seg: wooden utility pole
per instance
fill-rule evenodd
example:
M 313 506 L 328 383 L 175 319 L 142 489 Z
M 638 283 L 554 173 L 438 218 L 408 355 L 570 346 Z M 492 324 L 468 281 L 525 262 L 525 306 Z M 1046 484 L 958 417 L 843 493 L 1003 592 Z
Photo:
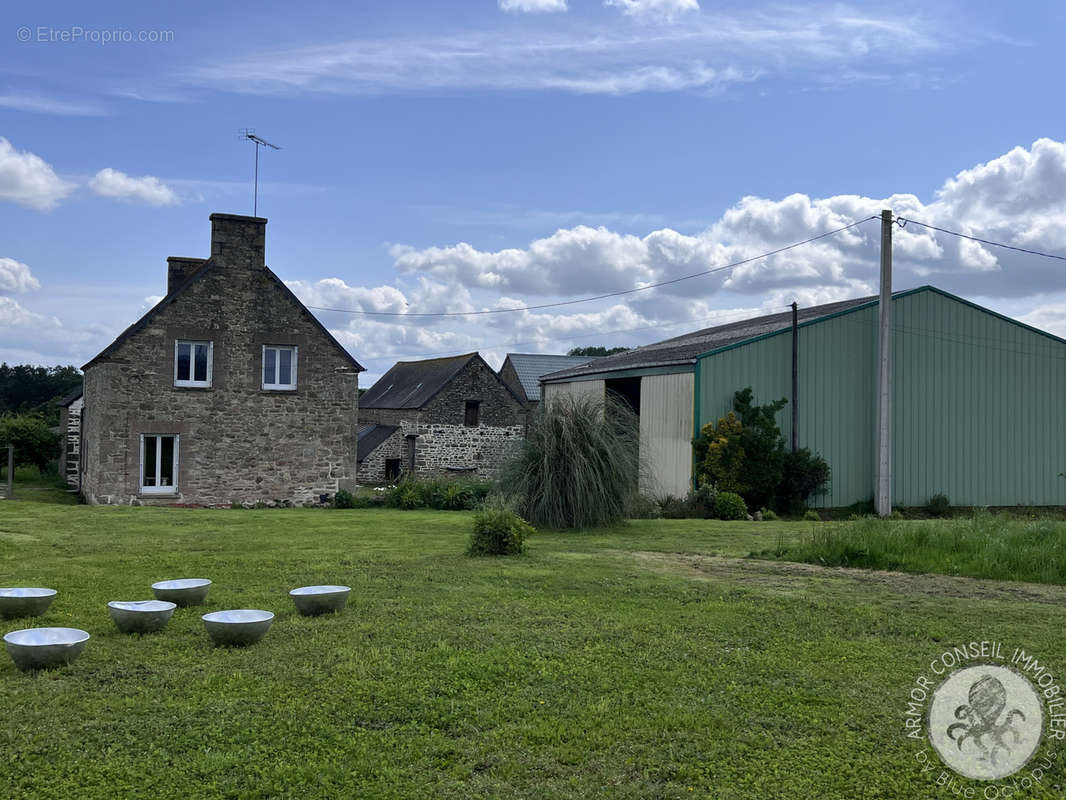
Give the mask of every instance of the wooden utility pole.
M 892 319 L 892 234 L 893 216 L 891 210 L 883 210 L 881 216 L 881 260 L 879 309 L 876 444 L 875 489 L 874 493 L 876 513 L 883 518 L 891 515 L 892 491 L 892 355 L 891 351 Z
M 791 304 L 792 314 L 792 390 L 791 425 L 791 449 L 794 454 L 798 449 L 798 306 L 795 301 Z
M 6 495 L 7 499 L 14 499 L 13 483 L 14 467 L 14 447 L 10 444 L 7 448 L 7 488 Z

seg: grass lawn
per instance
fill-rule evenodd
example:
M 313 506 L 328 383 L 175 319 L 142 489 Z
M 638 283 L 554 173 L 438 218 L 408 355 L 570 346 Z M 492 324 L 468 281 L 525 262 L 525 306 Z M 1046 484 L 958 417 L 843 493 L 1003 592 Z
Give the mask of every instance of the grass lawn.
M 603 533 L 539 533 L 523 558 L 474 560 L 463 555 L 472 515 L 458 512 L 100 508 L 0 501 L 0 585 L 54 586 L 61 594 L 41 619 L 3 621 L 3 633 L 32 624 L 82 627 L 94 636 L 80 661 L 61 670 L 26 675 L 0 661 L 0 798 L 294 797 L 499 798 L 926 798 L 950 796 L 922 772 L 902 727 L 908 691 L 932 659 L 953 644 L 988 638 L 1024 647 L 1055 667 L 1066 666 L 1066 594 L 1063 587 L 853 571 L 742 558 L 749 553 L 802 539 L 810 524 L 777 522 L 643 521 Z M 180 610 L 160 634 L 126 637 L 115 632 L 104 606 L 109 599 L 147 599 L 154 580 L 200 576 L 214 580 L 207 608 Z M 214 648 L 198 617 L 208 609 L 267 608 L 278 616 L 264 642 L 247 649 Z M 347 613 L 305 619 L 296 615 L 285 591 L 309 583 L 347 583 L 355 589 Z M 1019 797 L 1061 797 L 1066 776 L 1055 771 L 1043 789 Z

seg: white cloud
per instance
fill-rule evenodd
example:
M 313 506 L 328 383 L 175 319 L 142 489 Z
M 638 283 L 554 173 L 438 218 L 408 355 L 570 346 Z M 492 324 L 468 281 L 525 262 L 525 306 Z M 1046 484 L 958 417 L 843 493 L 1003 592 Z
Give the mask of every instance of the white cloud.
M 512 91 L 553 90 L 580 93 L 630 94 L 637 92 L 712 91 L 767 75 L 823 86 L 829 76 L 851 73 L 854 82 L 906 70 L 920 81 L 929 55 L 973 46 L 986 38 L 921 14 L 867 13 L 836 5 L 802 8 L 780 7 L 771 12 L 744 8 L 692 14 L 696 0 L 628 0 L 619 6 L 629 15 L 648 18 L 684 14 L 685 24 L 672 26 L 613 24 L 595 28 L 582 19 L 555 29 L 496 30 L 377 39 L 370 38 L 284 48 L 264 48 L 256 52 L 195 63 L 175 78 L 183 85 L 232 92 L 269 95 L 338 94 L 379 94 L 459 89 Z
M 155 177 L 151 176 L 132 177 L 120 171 L 110 168 L 106 168 L 99 171 L 89 182 L 90 189 L 99 196 L 138 202 L 157 207 L 178 204 L 179 198 L 175 191 Z
M 74 185 L 58 177 L 51 165 L 35 154 L 25 151 L 17 151 L 6 138 L 0 136 L 0 201 L 8 201 L 41 211 L 51 210 L 74 189 Z
M 15 94 L 0 95 L 0 107 L 25 112 L 72 116 L 100 116 L 107 113 L 105 109 L 99 105 L 66 101 L 39 95 Z
M 679 15 L 694 11 L 699 11 L 700 7 L 697 0 L 604 0 L 604 5 L 618 7 L 627 15 L 645 17 L 651 17 L 668 20 L 672 20 Z
M 519 13 L 538 13 L 563 12 L 568 11 L 567 0 L 498 0 L 498 5 L 501 10 Z
M 27 265 L 11 258 L 0 257 L 0 292 L 20 293 L 40 288 L 40 282 L 35 278 Z

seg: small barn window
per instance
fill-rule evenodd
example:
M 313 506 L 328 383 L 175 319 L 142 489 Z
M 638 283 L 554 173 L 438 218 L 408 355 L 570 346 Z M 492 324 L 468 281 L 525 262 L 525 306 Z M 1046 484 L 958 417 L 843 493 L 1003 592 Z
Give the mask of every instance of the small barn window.
M 208 341 L 196 341 L 176 340 L 175 345 L 175 371 L 174 385 L 180 387 L 207 387 L 211 386 L 212 368 L 213 343 Z
M 479 413 L 480 401 L 467 401 L 465 405 L 464 425 L 468 427 L 477 427 L 479 424 Z

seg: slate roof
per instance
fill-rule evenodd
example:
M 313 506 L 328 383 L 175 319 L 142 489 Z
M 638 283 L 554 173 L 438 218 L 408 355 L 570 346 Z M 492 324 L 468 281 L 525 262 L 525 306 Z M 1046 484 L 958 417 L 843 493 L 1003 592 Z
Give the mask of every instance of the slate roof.
M 361 461 L 395 432 L 400 426 L 370 424 L 360 424 L 357 429 L 357 461 Z
M 564 355 L 508 353 L 504 362 L 510 361 L 518 377 L 527 400 L 540 401 L 540 378 L 544 375 L 570 367 L 574 367 L 588 363 L 595 358 L 587 356 L 570 356 Z
M 359 408 L 408 409 L 421 408 L 432 398 L 473 359 L 480 359 L 479 353 L 475 352 L 456 356 L 416 361 L 401 361 L 393 365 L 359 400 Z
M 553 382 L 572 378 L 633 369 L 643 369 L 670 366 L 686 366 L 694 364 L 697 356 L 703 353 L 786 328 L 791 326 L 792 312 L 788 311 L 707 328 L 611 356 L 599 359 L 592 363 L 551 373 L 542 377 L 545 382 Z M 800 323 L 848 310 L 877 300 L 877 296 L 873 296 L 797 309 Z

